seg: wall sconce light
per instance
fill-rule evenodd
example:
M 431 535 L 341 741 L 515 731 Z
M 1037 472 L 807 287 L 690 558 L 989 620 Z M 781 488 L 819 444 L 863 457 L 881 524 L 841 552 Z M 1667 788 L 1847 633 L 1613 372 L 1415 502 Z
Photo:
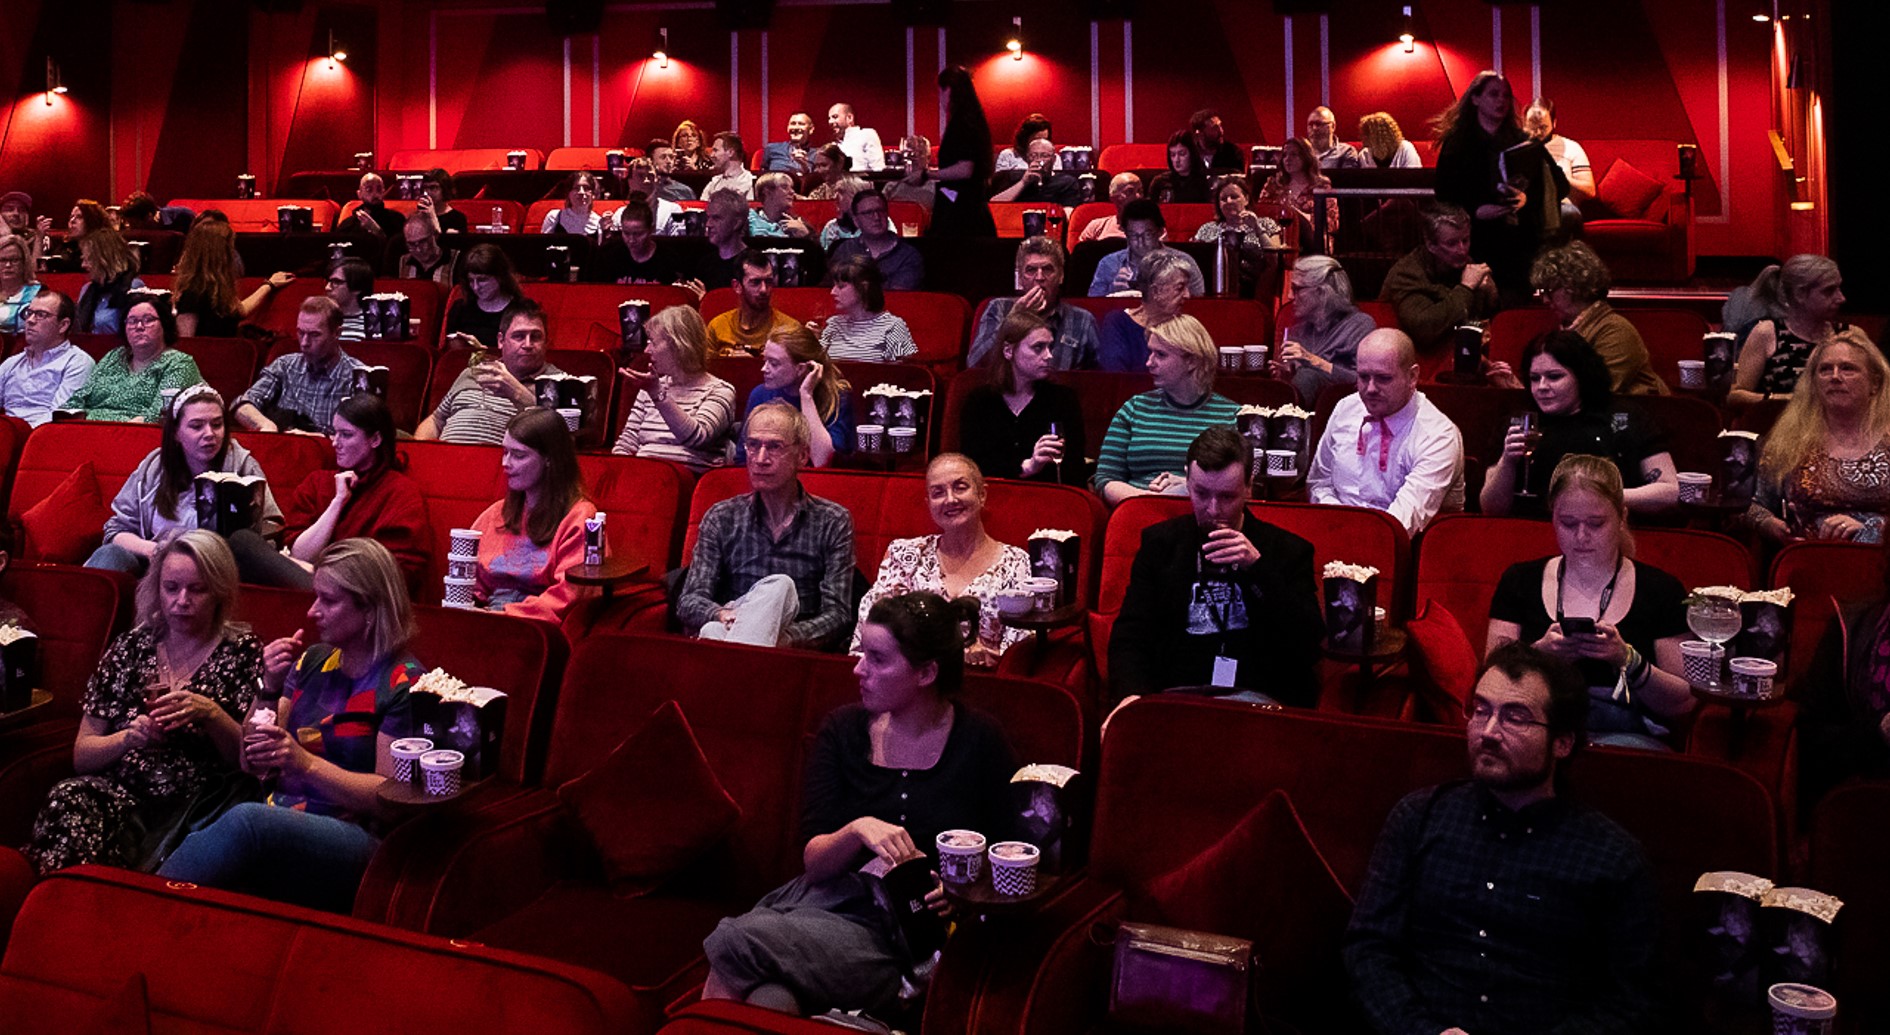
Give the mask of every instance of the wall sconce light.
M 44 99 L 46 105 L 52 106 L 54 94 L 64 95 L 69 91 L 63 81 L 60 70 L 53 58 L 49 55 L 46 59 L 46 87 Z
M 1021 38 L 1021 16 L 1014 16 L 1011 20 L 1013 28 L 1012 35 L 1005 47 L 1011 54 L 1013 60 L 1021 61 L 1023 56 L 1023 44 Z
M 328 35 L 328 67 L 332 69 L 336 68 L 338 62 L 345 62 L 348 56 L 344 46 L 337 42 L 334 32 L 330 29 Z
M 652 55 L 653 59 L 658 62 L 659 68 L 668 69 L 669 61 L 667 52 L 669 45 L 669 35 L 667 27 L 662 27 L 657 30 L 658 36 L 657 46 Z
M 1413 32 L 1412 15 L 1412 7 L 1405 4 L 1402 8 L 1403 22 L 1403 30 L 1398 38 L 1403 45 L 1404 53 L 1410 54 L 1414 52 L 1415 37 Z

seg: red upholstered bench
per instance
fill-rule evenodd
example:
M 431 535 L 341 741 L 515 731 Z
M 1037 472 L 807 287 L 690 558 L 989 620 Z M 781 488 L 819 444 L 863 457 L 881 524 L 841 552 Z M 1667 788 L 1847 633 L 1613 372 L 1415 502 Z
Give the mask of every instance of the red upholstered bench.
M 460 943 L 126 872 L 87 866 L 63 872 L 37 885 L 20 909 L 0 972 L 0 1031 L 49 1033 L 147 1030 L 171 1032 L 272 1033 L 299 1031 L 410 1033 L 421 1027 L 463 1035 L 552 1031 L 565 1035 L 621 1035 L 635 1014 L 630 994 L 621 984 L 592 970 L 466 943 Z
M 340 207 L 333 201 L 312 199 L 215 199 L 175 198 L 168 204 L 188 208 L 199 214 L 212 208 L 223 212 L 228 218 L 233 230 L 240 232 L 276 232 L 279 228 L 277 211 L 280 206 L 291 205 L 306 207 L 312 210 L 312 227 L 317 232 L 326 232 L 335 226 Z
M 544 152 L 530 147 L 500 148 L 433 149 L 414 149 L 396 150 L 389 156 L 387 168 L 395 170 L 426 170 L 438 167 L 455 174 L 462 172 L 504 169 L 508 167 L 508 153 L 515 150 L 525 152 L 525 170 L 541 169 L 546 161 Z

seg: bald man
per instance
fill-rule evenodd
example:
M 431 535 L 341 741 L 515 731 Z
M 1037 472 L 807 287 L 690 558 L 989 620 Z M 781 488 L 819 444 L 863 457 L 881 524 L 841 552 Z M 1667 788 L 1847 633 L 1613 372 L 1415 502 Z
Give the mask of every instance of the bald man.
M 1309 114 L 1306 124 L 1306 137 L 1322 169 L 1357 168 L 1362 164 L 1358 151 L 1351 145 L 1338 139 L 1336 135 L 1336 117 L 1329 107 L 1318 106 Z
M 1314 455 L 1308 479 L 1311 503 L 1368 507 L 1389 512 L 1414 537 L 1439 513 L 1462 511 L 1465 497 L 1463 438 L 1455 424 L 1416 389 L 1419 375 L 1415 346 L 1409 336 L 1396 329 L 1378 329 L 1360 342 L 1357 357 L 1357 393 L 1338 402 Z
M 385 203 L 386 187 L 382 177 L 375 173 L 369 172 L 362 176 L 358 184 L 357 197 L 360 203 L 353 215 L 354 229 L 381 238 L 402 237 L 406 218 L 401 212 L 390 209 Z
M 1127 235 L 1120 223 L 1121 212 L 1130 203 L 1144 197 L 1144 186 L 1138 174 L 1128 172 L 1116 174 L 1110 181 L 1108 194 L 1110 202 L 1117 208 L 1115 213 L 1101 220 L 1093 220 L 1082 229 L 1079 240 L 1085 241 L 1114 238 L 1123 238 Z

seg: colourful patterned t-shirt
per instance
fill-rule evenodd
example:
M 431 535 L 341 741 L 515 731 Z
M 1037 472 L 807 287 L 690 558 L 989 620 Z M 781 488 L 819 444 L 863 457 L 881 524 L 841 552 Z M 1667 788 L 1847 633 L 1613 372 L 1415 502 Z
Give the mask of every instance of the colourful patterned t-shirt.
M 327 644 L 319 644 L 306 650 L 286 681 L 283 694 L 289 701 L 288 714 L 282 724 L 293 736 L 298 729 L 311 727 L 321 730 L 321 741 L 310 750 L 343 769 L 361 774 L 375 771 L 378 734 L 399 738 L 410 735 L 411 715 L 409 688 L 427 670 L 415 657 L 404 652 L 375 667 L 356 681 L 342 672 L 340 651 Z M 270 799 L 273 805 L 350 819 L 354 818 L 337 803 L 277 791 Z

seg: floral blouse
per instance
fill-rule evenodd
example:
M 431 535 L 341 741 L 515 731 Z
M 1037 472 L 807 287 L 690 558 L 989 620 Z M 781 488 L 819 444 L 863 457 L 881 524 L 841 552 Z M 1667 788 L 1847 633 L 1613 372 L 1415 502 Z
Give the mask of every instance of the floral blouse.
M 910 592 L 944 593 L 944 576 L 939 559 L 939 534 L 891 541 L 875 582 L 862 599 L 849 652 L 859 653 L 861 629 L 873 605 L 881 599 Z M 1002 591 L 1017 588 L 1023 580 L 1033 577 L 1029 557 L 1025 550 L 1005 543 L 997 560 L 965 587 L 964 594 L 977 598 L 981 605 L 977 641 L 1001 653 L 1028 636 L 1028 631 L 1001 625 L 997 610 L 997 596 Z
M 230 768 L 206 733 L 189 728 L 167 733 L 162 740 L 126 752 L 104 774 L 138 798 L 148 800 L 170 800 L 196 793 L 215 772 Z M 107 649 L 89 683 L 82 705 L 86 717 L 104 722 L 106 734 L 118 733 L 147 711 L 145 694 L 159 682 L 158 636 L 150 627 L 140 626 L 118 637 Z M 213 700 L 240 723 L 249 706 L 262 672 L 262 647 L 254 634 L 226 635 L 185 684 L 185 688 Z
M 1862 522 L 1863 528 L 1853 542 L 1875 543 L 1882 542 L 1886 511 L 1890 511 L 1890 438 L 1857 459 L 1836 459 L 1817 449 L 1798 466 L 1785 474 L 1780 485 L 1762 481 L 1753 505 L 1787 522 L 1793 536 L 1809 536 L 1824 518 L 1841 513 Z

